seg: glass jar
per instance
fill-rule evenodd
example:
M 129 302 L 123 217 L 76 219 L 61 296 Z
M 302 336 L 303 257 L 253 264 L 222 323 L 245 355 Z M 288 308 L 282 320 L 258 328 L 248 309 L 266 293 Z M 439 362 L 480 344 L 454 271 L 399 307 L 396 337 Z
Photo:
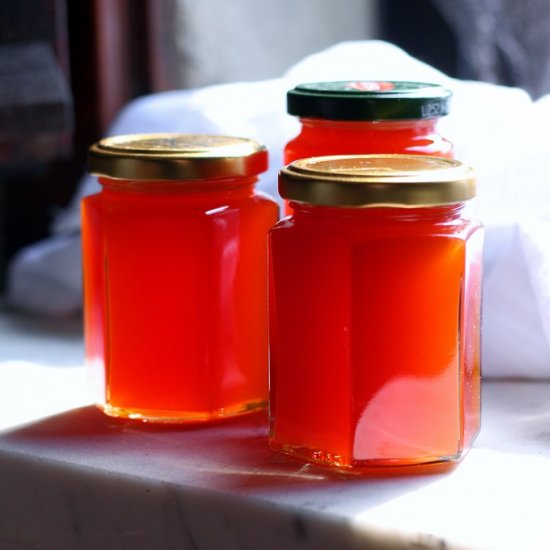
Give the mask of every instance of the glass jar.
M 442 116 L 448 115 L 451 92 L 441 86 L 429 83 L 392 81 L 386 82 L 362 81 L 302 83 L 287 93 L 287 113 L 300 117 L 301 132 L 286 145 L 284 152 L 285 165 L 301 158 L 329 155 L 386 153 L 391 154 L 418 154 L 453 158 L 453 145 L 438 132 L 437 125 Z M 287 207 L 287 214 L 292 211 Z
M 454 160 L 432 157 L 392 155 L 367 155 L 302 159 L 291 164 L 280 173 L 279 191 L 295 210 L 292 216 L 281 221 L 270 232 L 271 275 L 270 294 L 271 373 L 270 378 L 270 446 L 291 456 L 345 472 L 373 474 L 445 470 L 461 459 L 480 428 L 480 319 L 482 224 L 465 218 L 462 212 L 465 202 L 475 196 L 475 179 L 471 169 Z
M 278 218 L 277 203 L 255 191 L 256 176 L 267 169 L 267 150 L 252 140 L 217 136 L 168 134 L 143 134 L 107 138 L 90 147 L 89 170 L 98 176 L 103 191 L 82 201 L 86 359 L 102 408 L 108 415 L 160 422 L 199 422 L 241 414 L 266 405 L 268 396 L 267 303 L 267 232 Z

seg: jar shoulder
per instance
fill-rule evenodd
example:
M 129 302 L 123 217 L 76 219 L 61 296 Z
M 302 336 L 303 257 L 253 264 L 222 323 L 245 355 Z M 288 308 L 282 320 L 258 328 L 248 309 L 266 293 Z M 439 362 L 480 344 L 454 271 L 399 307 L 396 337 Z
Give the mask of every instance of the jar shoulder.
M 320 236 L 350 240 L 364 240 L 421 237 L 446 238 L 450 237 L 467 240 L 475 233 L 483 233 L 484 229 L 483 225 L 479 220 L 471 218 L 461 218 L 440 221 L 432 220 L 363 220 L 359 218 L 341 216 L 327 217 L 311 215 L 301 217 L 293 215 L 282 219 L 272 228 L 272 233 L 291 236 L 300 235 L 304 238 L 316 239 Z

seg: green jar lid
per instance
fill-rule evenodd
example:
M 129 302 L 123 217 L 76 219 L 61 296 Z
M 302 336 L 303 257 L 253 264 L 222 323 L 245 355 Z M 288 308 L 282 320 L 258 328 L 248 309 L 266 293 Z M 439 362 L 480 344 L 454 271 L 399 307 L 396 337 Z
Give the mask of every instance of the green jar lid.
M 427 119 L 448 115 L 451 91 L 439 85 L 420 82 L 388 81 L 339 81 L 300 84 L 287 93 L 287 110 L 289 114 L 305 118 L 315 118 L 333 120 L 360 121 L 403 120 Z

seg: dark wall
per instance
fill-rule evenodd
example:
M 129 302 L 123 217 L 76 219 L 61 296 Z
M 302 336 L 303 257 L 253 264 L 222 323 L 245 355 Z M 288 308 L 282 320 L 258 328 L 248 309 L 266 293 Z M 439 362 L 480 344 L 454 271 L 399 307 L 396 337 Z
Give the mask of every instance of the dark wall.
M 147 49 L 147 10 L 150 0 L 25 0 L 16 2 L 0 2 L 0 293 L 4 287 L 6 265 L 19 249 L 48 236 L 55 213 L 70 201 L 85 167 L 87 148 L 102 135 L 117 111 L 129 99 L 150 91 Z M 13 48 L 24 49 L 36 44 L 51 51 L 54 78 L 67 93 L 53 99 L 39 79 L 40 68 L 13 63 Z M 45 135 L 45 114 L 59 108 L 66 111 L 66 119 Z M 9 132 L 6 120 L 28 120 L 23 132 L 21 124 L 15 123 Z M 30 87 L 34 87 L 34 99 L 29 101 Z M 49 82 L 55 88 L 57 82 Z M 59 147 L 52 147 L 58 141 Z
M 399 46 L 413 56 L 435 67 L 450 76 L 461 78 L 468 78 L 469 71 L 458 50 L 454 34 L 435 6 L 428 0 L 381 0 L 379 4 L 380 24 L 380 38 Z

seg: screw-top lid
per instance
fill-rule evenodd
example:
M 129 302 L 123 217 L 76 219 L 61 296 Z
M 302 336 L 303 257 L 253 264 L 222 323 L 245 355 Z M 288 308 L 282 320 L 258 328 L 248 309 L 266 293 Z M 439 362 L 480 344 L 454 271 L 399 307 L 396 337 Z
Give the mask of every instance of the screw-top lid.
M 440 85 L 420 82 L 385 81 L 341 81 L 333 82 L 304 83 L 287 92 L 287 113 L 304 118 L 316 118 L 332 120 L 364 121 L 428 119 L 448 115 L 451 92 Z
M 91 146 L 88 157 L 88 166 L 91 173 L 116 179 L 139 180 L 192 180 L 212 178 L 222 178 L 258 175 L 266 170 L 268 165 L 268 154 L 264 146 L 253 140 L 242 138 L 212 135 L 176 134 L 134 134 L 106 138 Z
M 473 169 L 457 160 L 419 155 L 356 155 L 352 156 L 334 156 L 310 158 L 297 160 L 281 170 L 279 177 L 279 191 L 282 197 L 289 200 L 317 205 L 341 207 L 405 207 L 438 206 L 459 203 L 473 198 L 476 193 L 476 183 Z

